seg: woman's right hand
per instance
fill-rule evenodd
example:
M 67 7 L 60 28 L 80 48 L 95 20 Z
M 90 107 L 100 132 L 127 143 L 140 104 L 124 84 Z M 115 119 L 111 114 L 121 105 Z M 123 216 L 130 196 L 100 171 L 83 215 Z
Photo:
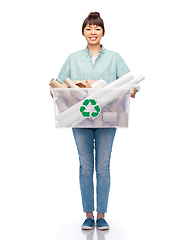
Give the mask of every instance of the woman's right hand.
M 50 88 L 50 94 L 53 99 L 53 92 L 51 86 Z

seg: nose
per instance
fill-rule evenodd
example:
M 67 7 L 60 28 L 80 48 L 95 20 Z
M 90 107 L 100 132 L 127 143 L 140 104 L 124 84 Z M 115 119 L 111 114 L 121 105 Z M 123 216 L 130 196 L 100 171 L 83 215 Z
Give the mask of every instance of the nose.
M 93 27 L 91 30 L 91 34 L 95 34 L 95 29 Z

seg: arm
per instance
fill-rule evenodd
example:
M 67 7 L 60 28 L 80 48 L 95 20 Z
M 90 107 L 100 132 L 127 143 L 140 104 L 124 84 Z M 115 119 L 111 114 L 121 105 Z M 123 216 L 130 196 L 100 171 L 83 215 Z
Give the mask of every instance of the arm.
M 59 74 L 56 80 L 60 83 L 64 82 L 65 79 L 70 77 L 70 56 L 69 56 L 63 66 L 60 72 L 59 73 Z M 52 97 L 53 99 L 53 93 L 51 87 L 50 88 L 50 94 Z
M 63 66 L 60 72 L 59 73 L 59 74 L 56 80 L 61 83 L 64 82 L 65 79 L 70 78 L 70 69 L 71 69 L 70 67 L 71 63 L 70 56 L 69 56 Z
M 117 62 L 117 69 L 116 67 L 117 73 L 117 78 L 119 78 L 126 74 L 126 73 L 130 72 L 129 68 L 128 67 L 124 61 L 118 53 Z M 135 96 L 138 91 L 136 88 L 133 88 L 131 95 L 132 98 L 135 98 Z

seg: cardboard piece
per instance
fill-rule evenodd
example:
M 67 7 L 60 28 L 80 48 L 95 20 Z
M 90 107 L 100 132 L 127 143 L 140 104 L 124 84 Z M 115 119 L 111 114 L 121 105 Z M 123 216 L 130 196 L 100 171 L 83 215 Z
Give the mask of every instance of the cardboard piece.
M 86 84 L 85 83 L 81 81 L 78 81 L 74 84 L 80 88 L 86 88 Z
M 79 80 L 75 80 L 72 82 L 76 83 L 74 84 L 81 88 L 92 88 L 92 84 L 98 81 L 96 80 L 89 80 L 91 79 L 84 81 Z

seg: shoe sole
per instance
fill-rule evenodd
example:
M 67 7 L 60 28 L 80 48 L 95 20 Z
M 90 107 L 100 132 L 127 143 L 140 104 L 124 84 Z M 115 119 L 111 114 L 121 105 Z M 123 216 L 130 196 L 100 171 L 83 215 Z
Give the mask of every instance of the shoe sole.
M 82 226 L 82 230 L 92 230 L 94 228 L 95 224 L 94 223 L 93 227 L 87 226 Z
M 97 225 L 97 229 L 100 230 L 109 230 L 109 226 L 99 227 Z

